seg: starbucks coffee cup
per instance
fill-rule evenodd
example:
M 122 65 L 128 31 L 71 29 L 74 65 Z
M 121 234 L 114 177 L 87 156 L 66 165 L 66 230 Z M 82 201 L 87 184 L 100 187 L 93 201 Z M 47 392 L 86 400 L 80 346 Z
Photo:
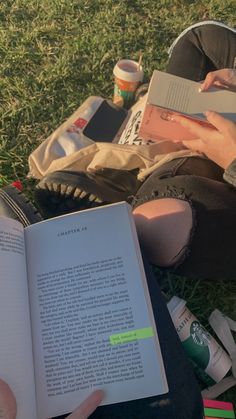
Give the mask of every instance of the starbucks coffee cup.
M 142 66 L 138 62 L 131 60 L 127 59 L 123 59 L 118 61 L 114 68 L 113 73 L 115 78 L 114 93 L 113 101 L 116 105 L 121 106 L 127 107 L 131 106 L 134 98 L 135 92 L 140 83 L 143 79 L 143 73 Z
M 216 382 L 219 382 L 225 376 L 232 366 L 232 362 L 229 356 L 226 352 L 209 333 L 200 323 L 194 315 L 189 310 L 186 305 L 186 301 L 174 295 L 167 304 L 168 309 L 177 332 L 187 355 L 193 362 L 196 365 L 201 369 Z

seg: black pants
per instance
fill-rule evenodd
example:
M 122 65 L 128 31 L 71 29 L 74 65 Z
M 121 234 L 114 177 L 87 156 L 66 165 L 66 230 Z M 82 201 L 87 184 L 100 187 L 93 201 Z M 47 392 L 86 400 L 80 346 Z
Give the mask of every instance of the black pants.
M 144 181 L 133 202 L 133 208 L 143 203 L 155 199 L 170 197 L 187 200 L 191 205 L 194 221 L 190 239 L 183 257 L 178 264 L 170 269 L 180 274 L 195 276 L 199 278 L 236 278 L 235 238 L 236 234 L 236 189 L 226 183 L 223 179 L 223 170 L 213 162 L 200 157 L 191 157 L 187 158 L 177 159 L 163 165 Z M 211 23 L 205 23 L 189 30 L 180 37 L 174 47 L 167 68 L 168 72 L 197 81 L 203 80 L 208 72 L 222 68 L 232 67 L 236 53 L 236 31 Z
M 229 28 L 222 26 L 216 22 L 207 23 L 202 22 L 200 25 L 189 30 L 181 36 L 180 36 L 172 50 L 166 70 L 169 73 L 182 77 L 196 81 L 204 80 L 208 72 L 224 68 L 233 68 L 236 55 L 236 31 L 232 30 Z
M 174 160 L 163 165 L 152 174 L 143 184 L 140 188 L 132 204 L 134 208 L 143 203 L 152 200 L 166 198 L 176 198 L 188 201 L 192 209 L 193 225 L 189 241 L 184 250 L 181 260 L 174 266 L 169 269 L 175 272 L 175 273 L 204 279 L 211 278 L 232 279 L 236 278 L 235 238 L 236 230 L 236 189 L 223 181 L 222 176 L 223 170 L 212 162 L 206 159 L 199 157 L 189 157 Z

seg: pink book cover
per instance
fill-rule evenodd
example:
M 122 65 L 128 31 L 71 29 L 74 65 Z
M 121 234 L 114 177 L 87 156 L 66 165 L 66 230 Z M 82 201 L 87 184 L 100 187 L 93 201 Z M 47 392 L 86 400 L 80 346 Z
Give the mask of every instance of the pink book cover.
M 175 114 L 179 114 L 181 113 L 176 112 L 153 105 L 147 103 L 145 109 L 141 123 L 139 132 L 139 136 L 144 139 L 153 140 L 162 140 L 166 139 L 171 140 L 175 142 L 180 142 L 186 140 L 197 138 L 191 134 L 183 127 L 178 123 L 170 120 L 171 116 Z M 207 122 L 187 116 L 182 114 L 185 117 L 195 121 L 204 126 L 212 127 L 212 125 Z

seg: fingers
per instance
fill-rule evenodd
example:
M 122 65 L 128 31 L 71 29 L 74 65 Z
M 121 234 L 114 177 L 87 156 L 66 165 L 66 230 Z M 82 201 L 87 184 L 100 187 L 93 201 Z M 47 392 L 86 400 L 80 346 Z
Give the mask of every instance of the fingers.
M 234 76 L 234 71 L 231 69 L 222 69 L 213 72 L 209 72 L 206 77 L 204 81 L 201 86 L 200 90 L 203 91 L 207 90 L 208 89 L 212 86 L 218 83 L 222 85 L 229 85 L 231 80 Z
M 174 121 L 178 122 L 192 134 L 196 136 L 196 138 L 200 138 L 206 141 L 219 138 L 219 135 L 222 134 L 224 135 L 232 130 L 235 130 L 235 124 L 231 121 L 225 118 L 216 112 L 211 111 L 207 111 L 205 114 L 208 121 L 216 130 L 210 127 L 209 128 L 201 125 L 200 122 L 195 122 L 185 117 L 176 114 L 173 118 Z
M 212 128 L 210 128 L 203 126 L 198 122 L 195 122 L 185 117 L 177 115 L 173 116 L 174 121 L 178 122 L 192 134 L 196 137 L 196 139 L 200 138 L 207 141 L 209 139 L 213 137 L 217 136 L 217 132 Z
M 104 396 L 104 392 L 102 390 L 98 390 L 94 392 L 70 415 L 69 414 L 68 419 L 86 419 L 91 415 L 101 402 L 103 400 Z
M 235 124 L 232 121 L 228 120 L 216 112 L 210 111 L 206 111 L 205 114 L 207 118 L 207 119 L 220 133 L 225 134 L 231 130 L 232 129 L 233 129 Z
M 16 417 L 16 413 L 17 409 L 16 402 L 15 398 L 10 388 L 6 382 L 0 379 L 0 417 L 4 419 L 15 419 Z
M 236 71 L 233 69 L 223 69 L 208 73 L 205 79 L 200 88 L 200 91 L 205 91 L 214 85 L 227 86 L 231 87 L 231 86 L 235 84 L 236 76 Z
M 201 140 L 199 139 L 195 139 L 197 140 L 187 140 L 182 142 L 188 149 L 199 152 L 203 153 L 203 150 L 204 146 Z
M 216 74 L 212 73 L 208 73 L 205 80 L 204 81 L 200 87 L 199 91 L 200 90 L 202 92 L 207 90 L 217 82 L 220 82 L 218 83 L 223 84 L 223 81 L 221 77 L 220 77 Z

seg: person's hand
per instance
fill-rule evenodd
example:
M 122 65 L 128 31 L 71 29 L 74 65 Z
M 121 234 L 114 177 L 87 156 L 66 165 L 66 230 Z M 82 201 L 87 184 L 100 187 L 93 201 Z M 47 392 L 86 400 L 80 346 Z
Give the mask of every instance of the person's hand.
M 0 418 L 3 419 L 15 419 L 17 410 L 16 401 L 14 396 L 10 388 L 6 382 L 0 379 Z
M 93 392 L 82 404 L 67 417 L 67 419 L 87 419 L 95 410 L 99 405 L 103 399 L 104 397 L 104 392 L 100 390 L 96 390 L 98 391 Z
M 210 159 L 220 166 L 225 169 L 236 157 L 236 124 L 233 122 L 226 119 L 217 113 L 212 111 L 205 112 L 208 121 L 216 128 L 204 127 L 199 124 L 199 123 L 191 121 L 183 116 L 175 115 L 174 120 L 178 122 L 192 134 L 196 135 L 196 139 L 183 141 L 183 144 L 189 149 L 203 153 Z
M 16 419 L 17 407 L 15 398 L 10 388 L 6 382 L 0 379 L 0 419 Z M 104 398 L 104 392 L 100 390 L 97 390 L 90 395 L 83 403 L 68 416 L 68 419 L 87 419 L 95 410 Z
M 199 90 L 203 92 L 209 89 L 210 87 L 215 86 L 226 88 L 231 90 L 236 91 L 236 70 L 234 69 L 230 69 L 224 68 L 226 69 L 223 69 L 211 72 L 208 73 L 203 83 L 201 85 Z

